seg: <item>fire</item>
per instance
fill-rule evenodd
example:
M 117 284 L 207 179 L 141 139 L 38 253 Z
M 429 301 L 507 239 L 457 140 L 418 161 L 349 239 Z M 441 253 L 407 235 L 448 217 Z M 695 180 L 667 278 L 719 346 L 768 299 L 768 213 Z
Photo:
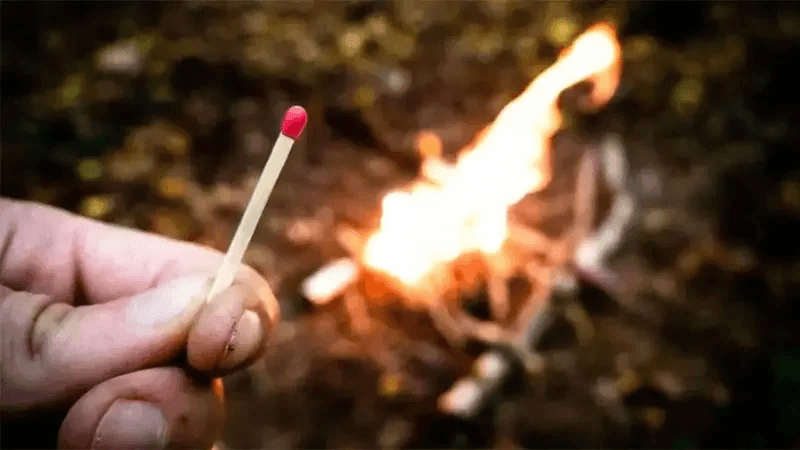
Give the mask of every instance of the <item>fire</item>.
M 472 252 L 498 253 L 507 237 L 509 208 L 528 194 L 543 189 L 552 178 L 549 164 L 550 138 L 561 126 L 562 118 L 555 102 L 564 90 L 584 80 L 593 81 L 593 89 L 587 106 L 599 107 L 608 102 L 615 92 L 619 80 L 621 50 L 614 30 L 609 24 L 599 24 L 587 30 L 559 57 L 558 61 L 533 81 L 524 92 L 505 107 L 493 123 L 481 134 L 473 145 L 462 151 L 454 165 L 441 160 L 441 144 L 435 135 L 424 134 L 417 145 L 424 158 L 422 173 L 424 178 L 406 189 L 389 193 L 383 200 L 379 229 L 368 238 L 362 257 L 367 266 L 392 275 L 409 286 L 417 283 L 438 266 L 452 261 L 461 255 Z

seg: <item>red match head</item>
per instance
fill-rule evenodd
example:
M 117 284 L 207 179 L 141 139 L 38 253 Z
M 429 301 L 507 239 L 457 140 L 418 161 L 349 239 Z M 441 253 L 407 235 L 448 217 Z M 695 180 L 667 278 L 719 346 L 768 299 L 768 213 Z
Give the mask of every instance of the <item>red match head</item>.
M 307 114 L 304 108 L 300 106 L 292 106 L 285 114 L 281 127 L 281 133 L 294 140 L 298 139 L 302 133 L 307 122 Z

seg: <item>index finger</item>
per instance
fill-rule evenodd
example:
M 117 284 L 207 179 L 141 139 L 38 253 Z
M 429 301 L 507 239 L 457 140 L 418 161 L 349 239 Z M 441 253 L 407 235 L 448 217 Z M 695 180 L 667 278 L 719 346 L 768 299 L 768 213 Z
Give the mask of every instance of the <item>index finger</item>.
M 78 299 L 91 303 L 103 303 L 150 289 L 166 281 L 180 276 L 201 273 L 214 273 L 221 263 L 224 254 L 213 249 L 152 234 L 95 221 L 51 207 L 30 202 L 0 198 L 0 284 L 15 290 L 51 295 L 61 302 L 73 303 Z

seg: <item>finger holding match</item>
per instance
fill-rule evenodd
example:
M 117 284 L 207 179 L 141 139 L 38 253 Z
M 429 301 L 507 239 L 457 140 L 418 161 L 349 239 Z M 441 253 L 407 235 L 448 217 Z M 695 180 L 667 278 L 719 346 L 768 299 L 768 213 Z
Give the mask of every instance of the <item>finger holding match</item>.
M 243 257 L 282 169 L 294 144 L 301 135 L 307 122 L 307 114 L 304 108 L 296 105 L 287 110 L 282 121 L 281 131 L 275 143 L 232 240 L 229 248 L 218 271 L 207 297 L 208 301 L 231 285 L 237 271 L 242 262 Z

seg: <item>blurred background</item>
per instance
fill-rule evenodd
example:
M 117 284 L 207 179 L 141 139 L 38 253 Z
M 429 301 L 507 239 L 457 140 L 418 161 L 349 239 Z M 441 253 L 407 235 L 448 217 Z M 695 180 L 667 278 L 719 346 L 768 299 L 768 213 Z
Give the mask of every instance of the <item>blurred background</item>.
M 2 195 L 55 205 L 85 216 L 225 249 L 274 141 L 284 110 L 293 103 L 306 106 L 310 124 L 287 162 L 245 259 L 274 286 L 285 316 L 267 356 L 248 371 L 226 379 L 231 419 L 223 448 L 320 448 L 791 447 L 800 445 L 800 358 L 798 320 L 800 183 L 793 110 L 800 13 L 797 2 L 666 2 L 473 0 L 469 1 L 299 1 L 287 2 L 2 2 Z M 510 377 L 479 413 L 458 419 L 437 409 L 437 398 L 468 372 L 478 350 L 452 348 L 418 322 L 390 327 L 392 335 L 352 337 L 340 307 L 317 308 L 299 294 L 302 280 L 328 261 L 347 254 L 334 232 L 342 224 L 366 230 L 377 226 L 383 194 L 417 177 L 420 159 L 414 145 L 420 130 L 436 132 L 446 155 L 455 155 L 579 34 L 598 19 L 616 24 L 623 51 L 623 78 L 611 103 L 595 114 L 579 113 L 565 97 L 564 135 L 592 143 L 608 132 L 619 134 L 643 197 L 616 268 L 634 281 L 632 297 L 647 313 L 635 314 L 590 289 L 580 299 L 594 332 L 589 342 L 579 344 L 569 331 L 554 332 L 537 348 L 546 368 L 536 376 L 523 373 Z M 600 401 L 594 393 L 600 385 L 614 386 L 613 400 Z M 553 158 L 575 153 L 568 142 Z

